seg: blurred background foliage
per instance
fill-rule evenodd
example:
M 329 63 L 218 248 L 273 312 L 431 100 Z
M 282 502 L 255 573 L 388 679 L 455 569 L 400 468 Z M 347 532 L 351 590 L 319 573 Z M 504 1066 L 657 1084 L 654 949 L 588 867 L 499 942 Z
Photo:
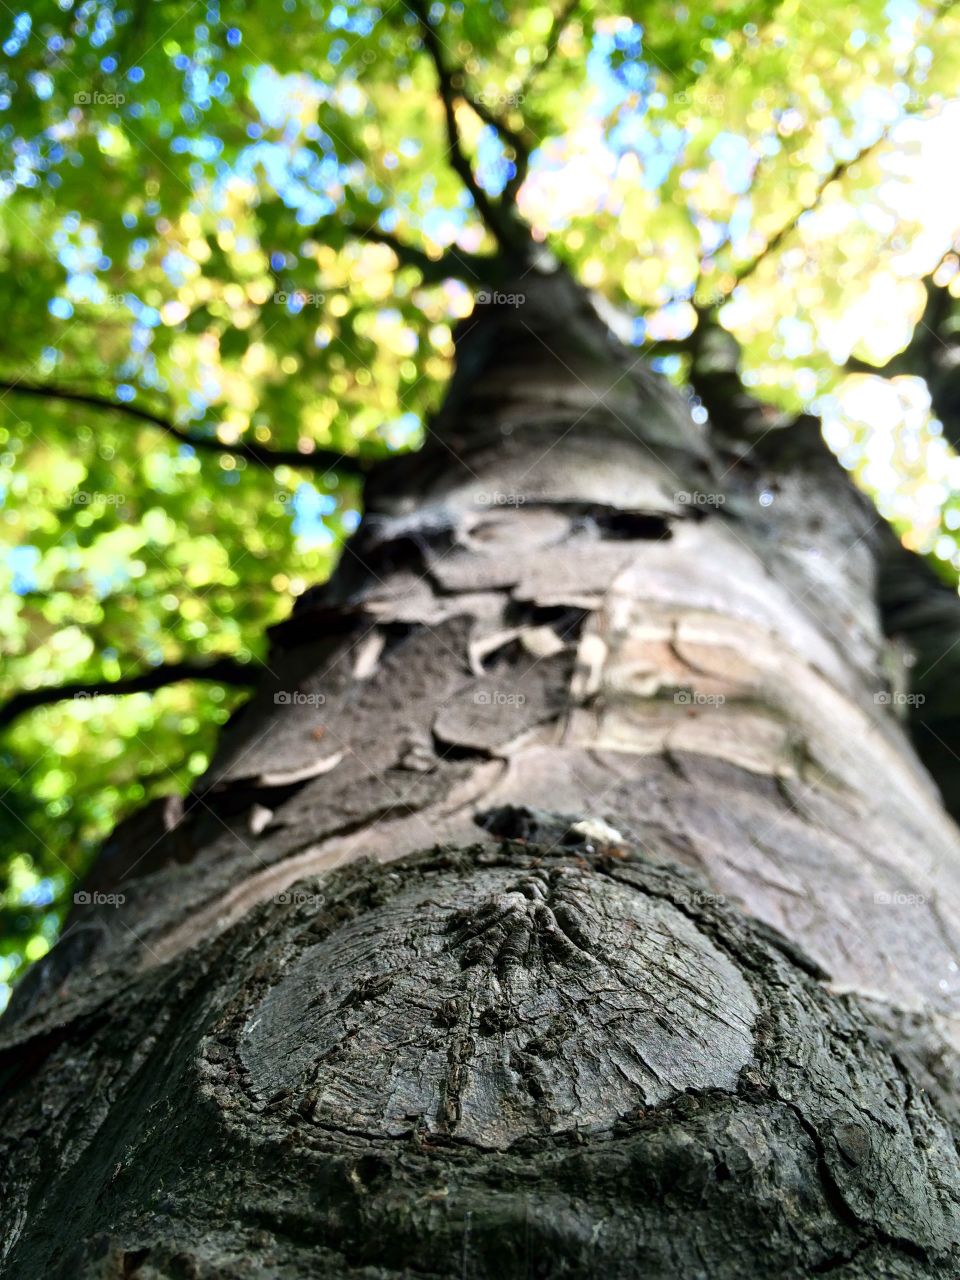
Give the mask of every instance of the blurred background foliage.
M 473 307 L 466 263 L 496 247 L 449 158 L 443 106 L 421 34 L 428 17 L 448 66 L 462 69 L 456 121 L 482 192 L 514 196 L 535 237 L 622 311 L 627 337 L 682 383 L 682 339 L 710 305 L 742 344 L 744 383 L 773 404 L 821 413 L 828 441 L 912 545 L 956 577 L 960 520 L 960 468 L 920 375 L 870 373 L 907 345 L 926 301 L 921 279 L 939 266 L 941 287 L 960 297 L 958 261 L 948 255 L 960 229 L 960 19 L 949 5 L 900 0 L 695 0 L 634 5 L 583 0 L 476 0 L 432 4 L 226 0 L 39 0 L 0 12 L 0 579 L 1 698 L 51 683 L 113 681 L 172 661 L 262 657 L 265 631 L 330 564 L 359 517 L 357 480 L 322 464 L 322 449 L 375 456 L 417 446 L 451 367 L 451 327 Z M 54 940 L 65 902 L 105 832 L 146 797 L 190 786 L 242 689 L 193 680 L 147 694 L 70 698 L 16 718 L 0 739 L 0 991 Z M 186 443 L 129 412 L 139 408 L 197 439 L 287 451 L 278 466 Z M 510 132 L 531 152 L 528 172 L 519 176 Z M 76 392 L 109 404 L 84 403 L 45 392 Z

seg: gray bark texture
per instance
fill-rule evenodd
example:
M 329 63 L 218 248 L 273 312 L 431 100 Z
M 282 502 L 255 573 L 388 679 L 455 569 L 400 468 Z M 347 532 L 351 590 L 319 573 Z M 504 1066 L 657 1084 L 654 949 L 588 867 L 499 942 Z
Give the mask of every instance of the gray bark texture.
M 585 1277 L 738 1280 L 828 1274 L 846 1280 L 960 1276 L 960 1156 L 956 1145 L 960 837 L 900 723 L 876 591 L 893 536 L 822 444 L 815 421 L 774 428 L 736 457 L 693 422 L 681 397 L 610 335 L 589 298 L 561 272 L 532 272 L 462 324 L 455 376 L 421 453 L 384 462 L 367 479 L 365 518 L 330 582 L 308 594 L 273 636 L 268 678 L 226 730 L 218 755 L 194 796 L 151 803 L 108 841 L 59 944 L 24 980 L 0 1029 L 4 1273 L 17 1278 Z

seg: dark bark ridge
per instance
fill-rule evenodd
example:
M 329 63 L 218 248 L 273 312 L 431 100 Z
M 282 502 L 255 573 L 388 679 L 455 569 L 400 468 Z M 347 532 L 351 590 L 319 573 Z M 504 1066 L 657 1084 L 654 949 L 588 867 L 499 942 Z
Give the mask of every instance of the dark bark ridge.
M 36 1045 L 32 1087 L 45 1100 L 43 1126 L 14 1120 L 4 1131 L 21 1155 L 3 1200 L 14 1225 L 8 1275 L 66 1277 L 541 1276 L 758 1277 L 952 1277 L 960 1259 L 960 1159 L 948 1129 L 855 998 L 832 996 L 781 945 L 681 870 L 653 864 L 627 849 L 612 858 L 520 840 L 419 853 L 387 868 L 364 862 L 296 887 L 285 902 L 267 903 L 234 928 L 127 987 L 120 1002 L 67 1042 Z M 8 1081 L 16 1063 L 5 1053 L 0 1065 Z

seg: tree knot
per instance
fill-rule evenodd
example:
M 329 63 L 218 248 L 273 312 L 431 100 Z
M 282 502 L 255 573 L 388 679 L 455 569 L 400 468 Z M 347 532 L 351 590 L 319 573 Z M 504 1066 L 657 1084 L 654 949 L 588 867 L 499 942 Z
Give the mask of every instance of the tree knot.
M 565 871 L 557 869 L 551 871 L 535 871 L 504 891 L 492 893 L 470 908 L 455 911 L 448 921 L 447 932 L 452 935 L 452 948 L 459 956 L 461 969 L 483 964 L 502 976 L 522 968 L 544 968 L 552 962 L 571 964 L 595 964 L 580 907 L 564 894 Z

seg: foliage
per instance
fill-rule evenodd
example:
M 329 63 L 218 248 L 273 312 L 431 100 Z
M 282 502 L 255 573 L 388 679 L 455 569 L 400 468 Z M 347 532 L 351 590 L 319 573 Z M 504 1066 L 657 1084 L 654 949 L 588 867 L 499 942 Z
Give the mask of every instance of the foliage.
M 0 84 L 0 283 L 6 340 L 0 364 L 2 693 L 67 681 L 110 681 L 161 664 L 218 655 L 263 659 L 264 631 L 329 564 L 359 516 L 357 479 L 329 465 L 326 451 L 374 456 L 418 444 L 450 368 L 453 324 L 470 311 L 476 262 L 498 248 L 485 200 L 514 199 L 536 238 L 626 312 L 637 344 L 679 378 L 684 362 L 655 341 L 685 337 L 703 306 L 716 306 L 743 346 L 745 380 L 767 399 L 824 412 L 832 442 L 916 543 L 955 563 L 959 474 L 917 383 L 867 392 L 841 369 L 850 352 L 879 363 L 906 343 L 924 302 L 917 280 L 935 267 L 958 229 L 944 162 L 960 77 L 958 21 L 948 4 L 861 0 L 846 6 L 791 0 L 655 0 L 641 15 L 627 3 L 471 1 L 430 5 L 283 0 L 273 4 L 37 0 L 28 11 L 6 11 Z M 203 769 L 218 727 L 243 694 L 220 685 L 193 681 L 150 694 L 69 701 L 30 712 L 5 732 L 0 763 L 5 951 L 11 966 L 42 953 L 98 838 L 143 797 L 186 786 Z M 204 442 L 287 451 L 282 466 L 203 446 Z M 451 144 L 449 112 L 476 182 L 466 183 Z M 102 398 L 114 409 L 36 393 L 46 387 Z M 441 95 L 429 33 L 456 97 Z M 139 408 L 169 423 L 166 432 L 129 412 Z

